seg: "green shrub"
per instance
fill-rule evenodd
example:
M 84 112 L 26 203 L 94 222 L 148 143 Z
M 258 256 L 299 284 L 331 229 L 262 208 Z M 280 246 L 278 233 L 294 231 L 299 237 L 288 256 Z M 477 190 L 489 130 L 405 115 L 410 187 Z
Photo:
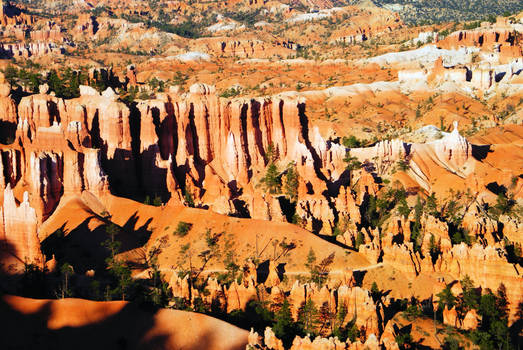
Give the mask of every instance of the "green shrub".
M 357 148 L 362 147 L 363 143 L 364 142 L 358 139 L 353 135 L 352 135 L 348 137 L 344 136 L 342 139 L 342 143 L 345 147 L 350 148 Z
M 225 90 L 218 96 L 225 98 L 229 98 L 234 97 L 240 95 L 241 91 L 241 89 L 233 87 L 230 88 Z
M 186 236 L 189 231 L 191 230 L 193 224 L 181 221 L 180 221 L 175 231 L 174 230 L 174 235 L 182 237 Z

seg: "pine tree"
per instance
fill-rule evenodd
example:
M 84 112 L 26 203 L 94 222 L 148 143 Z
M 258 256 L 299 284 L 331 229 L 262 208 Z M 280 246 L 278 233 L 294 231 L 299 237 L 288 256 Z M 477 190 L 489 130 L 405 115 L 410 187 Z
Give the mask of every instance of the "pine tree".
M 356 238 L 355 247 L 356 250 L 359 250 L 360 245 L 365 244 L 365 239 L 364 234 L 360 231 L 359 231 Z
M 330 307 L 329 302 L 324 302 L 321 306 L 318 312 L 318 322 L 320 327 L 319 332 L 320 334 L 324 335 L 325 331 L 332 328 L 332 326 L 334 319 L 335 313 L 332 312 Z
M 507 297 L 505 284 L 501 283 L 497 290 L 496 306 L 501 318 L 508 318 L 508 314 L 509 314 Z
M 290 162 L 287 167 L 287 171 L 285 177 L 285 185 L 284 189 L 286 194 L 292 202 L 296 202 L 298 198 L 298 183 L 299 179 L 298 174 L 296 170 L 296 166 L 294 162 Z
M 274 194 L 281 192 L 281 179 L 279 175 L 279 171 L 275 163 L 271 161 L 269 164 L 265 175 L 260 181 L 269 192 L 269 193 Z
M 67 297 L 71 297 L 72 293 L 69 287 L 69 280 L 70 276 L 74 273 L 73 268 L 69 263 L 65 263 L 61 266 L 60 271 L 61 273 L 63 278 L 62 285 L 60 289 L 60 295 L 62 299 Z
M 295 336 L 296 332 L 296 328 L 293 320 L 289 302 L 286 298 L 283 302 L 281 307 L 278 311 L 275 316 L 275 322 L 272 327 L 272 329 L 277 338 L 281 339 L 285 347 L 289 348 Z
M 119 227 L 113 223 L 111 223 L 106 228 L 106 232 L 110 237 L 104 242 L 102 244 L 109 252 L 109 256 L 106 261 L 110 276 L 113 278 L 113 282 L 114 288 L 108 292 L 113 295 L 120 295 L 122 300 L 125 300 L 127 295 L 133 284 L 133 280 L 131 276 L 131 271 L 127 264 L 116 257 L 119 251 L 120 246 L 120 242 L 116 240 L 116 236 L 119 232 Z
M 346 168 L 349 172 L 349 184 L 347 185 L 351 186 L 352 184 L 352 176 L 353 171 L 361 168 L 362 164 L 357 158 L 350 155 L 349 151 L 347 151 L 344 159 L 343 160 L 346 164 Z
M 437 295 L 439 299 L 438 304 L 438 308 L 442 311 L 446 305 L 448 309 L 450 309 L 455 305 L 456 299 L 456 298 L 452 293 L 449 286 L 446 286 L 441 292 L 437 294 Z
M 479 294 L 475 288 L 473 282 L 467 274 L 461 281 L 461 283 L 463 290 L 463 301 L 466 311 L 473 309 L 477 309 L 479 305 L 480 298 Z
M 306 334 L 315 335 L 318 321 L 318 312 L 316 308 L 315 303 L 309 298 L 300 310 L 298 319 L 304 330 Z
M 429 253 L 431 257 L 433 263 L 434 265 L 438 257 L 441 253 L 441 250 L 439 242 L 436 242 L 435 236 L 432 233 L 431 236 L 429 244 Z
M 169 301 L 172 296 L 168 283 L 164 281 L 164 276 L 159 269 L 158 256 L 161 251 L 161 247 L 155 247 L 150 250 L 148 255 L 147 264 L 150 270 L 149 275 L 149 279 L 151 283 L 151 287 L 149 293 L 150 300 L 152 304 L 158 307 L 166 307 Z

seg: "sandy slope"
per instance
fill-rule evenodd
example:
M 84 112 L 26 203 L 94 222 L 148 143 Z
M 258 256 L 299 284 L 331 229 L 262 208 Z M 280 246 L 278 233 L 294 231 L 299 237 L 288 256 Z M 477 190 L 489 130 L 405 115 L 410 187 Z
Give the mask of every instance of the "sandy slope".
M 358 268 L 370 265 L 367 259 L 360 253 L 344 249 L 292 224 L 231 217 L 200 209 L 177 206 L 156 207 L 142 204 L 134 201 L 109 195 L 101 200 L 110 216 L 110 220 L 126 229 L 121 239 L 132 241 L 134 233 L 138 231 L 150 234 L 146 247 L 159 244 L 160 240 L 166 241 L 158 260 L 163 269 L 178 266 L 181 246 L 190 243 L 196 266 L 199 262 L 198 253 L 206 249 L 205 233 L 208 229 L 214 234 L 220 234 L 219 245 L 222 252 L 227 241 L 234 247 L 237 263 L 242 264 L 250 257 L 257 257 L 262 261 L 278 257 L 283 249 L 278 245 L 285 239 L 285 243 L 294 243 L 295 247 L 277 261 L 285 265 L 285 272 L 302 272 L 311 248 L 316 252 L 317 262 L 334 252 L 335 256 L 332 271 L 342 271 L 348 268 Z M 84 228 L 102 225 L 101 221 L 89 213 L 90 209 L 82 208 L 81 199 L 73 197 L 68 204 L 61 205 L 53 214 L 40 231 L 40 236 L 44 238 L 65 224 L 66 230 L 73 230 L 90 215 L 89 225 L 83 225 Z M 125 249 L 127 258 L 140 258 L 143 254 L 143 249 L 132 242 L 123 242 L 123 248 L 127 245 L 135 249 Z M 192 228 L 185 237 L 176 236 L 174 232 L 179 222 L 192 223 Z M 206 268 L 210 270 L 223 268 L 223 259 L 220 258 L 210 262 Z M 89 234 L 86 229 L 85 235 Z
M 227 350 L 245 349 L 248 332 L 220 320 L 201 314 L 175 310 L 163 309 L 155 313 L 142 310 L 135 305 L 125 302 L 97 302 L 80 299 L 42 300 L 31 299 L 14 296 L 4 296 L 0 301 L 0 313 L 5 321 L 0 329 L 1 349 L 173 349 L 202 350 L 222 349 Z

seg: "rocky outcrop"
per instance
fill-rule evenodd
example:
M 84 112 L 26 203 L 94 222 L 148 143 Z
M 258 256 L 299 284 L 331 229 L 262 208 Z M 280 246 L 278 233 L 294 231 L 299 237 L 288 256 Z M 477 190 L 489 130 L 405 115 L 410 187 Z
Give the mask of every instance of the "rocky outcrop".
M 346 172 L 344 162 L 345 148 L 335 143 L 324 140 L 316 128 L 309 125 L 305 103 L 301 98 L 277 96 L 270 98 L 237 99 L 227 100 L 216 96 L 214 87 L 203 84 L 193 84 L 186 95 L 174 92 L 158 94 L 156 99 L 140 101 L 130 108 L 117 100 L 118 96 L 110 88 L 101 95 L 92 88 L 80 87 L 80 98 L 65 101 L 45 94 L 27 96 L 20 101 L 17 136 L 32 143 L 44 130 L 51 145 L 51 134 L 61 128 L 67 139 L 75 145 L 75 150 L 94 148 L 100 150 L 100 166 L 107 175 L 112 193 L 138 199 L 148 196 L 160 196 L 163 202 L 180 203 L 189 193 L 196 206 L 207 206 L 220 213 L 249 216 L 253 218 L 286 221 L 292 216 L 288 205 L 280 195 L 262 194 L 258 189 L 267 165 L 266 152 L 272 144 L 280 172 L 293 161 L 300 177 L 295 215 L 309 230 L 328 234 L 348 223 L 344 229 L 355 228 L 361 221 L 358 205 L 363 199 L 362 193 L 376 195 L 380 186 L 368 170 Z M 427 156 L 444 169 L 465 177 L 471 170 L 471 146 L 455 129 L 449 136 L 430 144 L 409 144 L 397 140 L 380 142 L 371 148 L 353 149 L 349 152 L 361 161 L 373 163 L 382 173 L 395 166 L 398 161 L 412 157 L 408 174 L 420 183 L 422 187 L 430 187 L 429 171 L 425 169 Z M 114 77 L 109 69 L 89 72 L 90 80 L 110 81 Z M 15 117 L 11 107 L 6 107 L 6 121 L 13 121 Z M 362 192 L 355 195 L 348 185 L 351 180 Z
M 461 329 L 470 331 L 478 328 L 481 317 L 477 314 L 476 310 L 472 309 L 467 312 L 461 324 Z
M 492 28 L 490 29 L 482 29 L 458 31 L 451 34 L 437 42 L 437 47 L 445 49 L 457 49 L 462 46 L 469 47 L 478 47 L 484 50 L 492 51 L 497 48 L 498 50 L 500 45 L 513 47 L 518 45 L 518 37 L 515 32 L 506 28 Z M 519 51 L 521 57 L 521 48 Z
M 393 32 L 403 27 L 403 23 L 398 14 L 383 8 L 374 7 L 362 8 L 355 8 L 349 8 L 351 11 L 351 17 L 348 25 L 334 31 L 329 38 L 329 42 L 348 45 L 364 42 L 384 34 Z
M 37 236 L 37 226 L 38 222 L 35 209 L 30 206 L 29 199 L 29 193 L 24 191 L 22 200 L 19 206 L 16 202 L 14 194 L 9 183 L 3 192 L 3 204 L 0 210 L 1 223 L 0 228 L 0 251 L 2 255 L 7 254 L 12 254 L 22 262 L 30 264 L 32 263 L 42 267 L 43 259 L 40 249 L 40 242 Z M 8 267 L 10 273 L 19 272 L 20 266 L 13 265 Z M 10 261 L 10 259 L 5 260 Z
M 459 134 L 458 127 L 458 123 L 454 121 L 454 127 L 452 132 L 448 135 L 439 140 L 434 141 L 432 145 L 435 153 L 435 158 L 441 166 L 452 172 L 461 176 L 466 177 L 470 171 L 466 166 L 467 161 L 472 158 L 472 147 L 468 141 L 464 137 Z
M 46 25 L 37 30 L 32 30 L 30 33 L 31 40 L 35 42 L 63 42 L 64 38 L 62 34 L 62 28 L 52 22 L 48 22 Z
M 222 56 L 242 58 L 267 58 L 278 55 L 285 57 L 296 52 L 297 45 L 291 42 L 276 40 L 269 42 L 256 39 L 235 39 L 228 37 L 216 37 L 214 38 L 203 38 L 195 40 L 191 48 L 193 51 L 210 52 L 217 56 Z
M 446 305 L 443 311 L 443 323 L 450 326 L 461 329 L 469 331 L 477 329 L 481 318 L 477 313 L 476 309 L 469 310 L 465 315 L 460 317 L 457 312 L 455 306 L 449 310 Z
M 23 43 L 5 44 L 0 45 L 0 57 L 4 58 L 8 58 L 19 57 L 28 58 L 32 56 L 40 56 L 50 54 L 61 54 L 64 52 L 64 48 L 53 43 L 49 42 L 37 42 L 35 43 L 31 43 L 25 44 Z
M 363 342 L 359 340 L 351 343 L 349 339 L 347 342 L 341 342 L 337 337 L 323 338 L 321 336 L 317 336 L 312 341 L 309 335 L 302 338 L 298 336 L 294 338 L 290 350 L 311 350 L 315 349 L 328 350 L 344 349 L 351 350 L 367 349 L 372 350 L 378 350 L 383 346 L 387 349 L 398 349 L 398 344 L 394 341 L 387 340 L 384 342 L 380 342 L 374 334 L 369 334 Z M 267 327 L 264 332 L 264 338 L 260 337 L 257 333 L 252 330 L 249 335 L 249 342 L 246 349 L 255 348 L 255 349 L 278 350 L 284 350 L 282 341 L 276 337 L 272 329 Z
M 454 327 L 458 327 L 458 316 L 455 307 L 454 307 L 449 310 L 446 305 L 443 311 L 443 323 L 450 326 Z
M 90 14 L 81 14 L 78 18 L 75 27 L 73 31 L 80 34 L 84 35 L 87 37 L 93 37 L 98 31 L 99 25 L 97 21 L 95 16 L 91 16 Z

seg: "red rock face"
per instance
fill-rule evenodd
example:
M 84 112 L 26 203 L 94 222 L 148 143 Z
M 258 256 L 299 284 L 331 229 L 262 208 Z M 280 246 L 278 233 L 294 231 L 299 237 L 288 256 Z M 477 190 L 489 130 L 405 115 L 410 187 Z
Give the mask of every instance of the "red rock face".
M 2 224 L 0 227 L 0 241 L 4 249 L 8 252 L 28 263 L 34 263 L 41 266 L 43 262 L 42 256 L 40 252 L 40 243 L 37 236 L 37 226 L 38 222 L 36 212 L 30 205 L 28 192 L 24 192 L 23 199 L 19 205 L 16 203 L 13 191 L 8 183 L 3 194 L 3 204 L 0 213 Z M 2 268 L 11 273 L 17 272 L 16 261 L 13 261 L 12 263 Z M 7 259 L 8 264 L 12 259 Z
M 254 57 L 261 58 L 271 57 L 278 55 L 285 57 L 295 53 L 296 44 L 289 42 L 277 40 L 270 43 L 259 40 L 252 40 L 244 39 L 234 40 L 229 37 L 221 37 L 217 38 L 204 38 L 196 40 L 192 46 L 193 50 L 202 50 L 209 51 L 215 55 L 220 56 L 244 58 L 250 58 Z
M 0 47 L 0 55 L 5 58 L 18 57 L 28 58 L 32 56 L 40 56 L 45 55 L 51 53 L 62 54 L 62 48 L 53 43 L 45 42 L 39 42 L 37 43 L 30 43 L 26 44 L 22 43 L 6 44 L 2 44 Z
M 352 17 L 348 27 L 335 30 L 329 39 L 330 43 L 357 44 L 355 43 L 366 41 L 385 33 L 389 33 L 394 31 L 403 27 L 403 23 L 398 14 L 384 9 L 372 8 L 372 14 L 363 12 L 364 13 Z
M 509 28 L 505 29 L 501 26 L 500 28 L 484 29 L 465 31 L 457 31 L 448 36 L 444 39 L 437 42 L 437 47 L 445 49 L 456 49 L 460 47 L 477 47 L 484 51 L 499 52 L 499 59 L 500 63 L 505 64 L 516 58 L 520 58 L 523 54 L 520 44 L 521 36 Z
M 42 41 L 46 42 L 50 41 L 57 42 L 61 42 L 64 40 L 60 26 L 54 25 L 52 23 L 48 23 L 44 28 L 38 30 L 32 31 L 30 33 L 31 40 L 38 42 L 42 42 Z
M 438 41 L 437 46 L 446 49 L 456 49 L 463 46 L 474 47 L 479 47 L 485 50 L 492 50 L 495 45 L 509 46 L 513 47 L 518 45 L 517 39 L 514 35 L 513 31 L 507 29 L 505 30 L 498 28 L 494 29 L 459 31 L 453 33 L 442 40 Z

